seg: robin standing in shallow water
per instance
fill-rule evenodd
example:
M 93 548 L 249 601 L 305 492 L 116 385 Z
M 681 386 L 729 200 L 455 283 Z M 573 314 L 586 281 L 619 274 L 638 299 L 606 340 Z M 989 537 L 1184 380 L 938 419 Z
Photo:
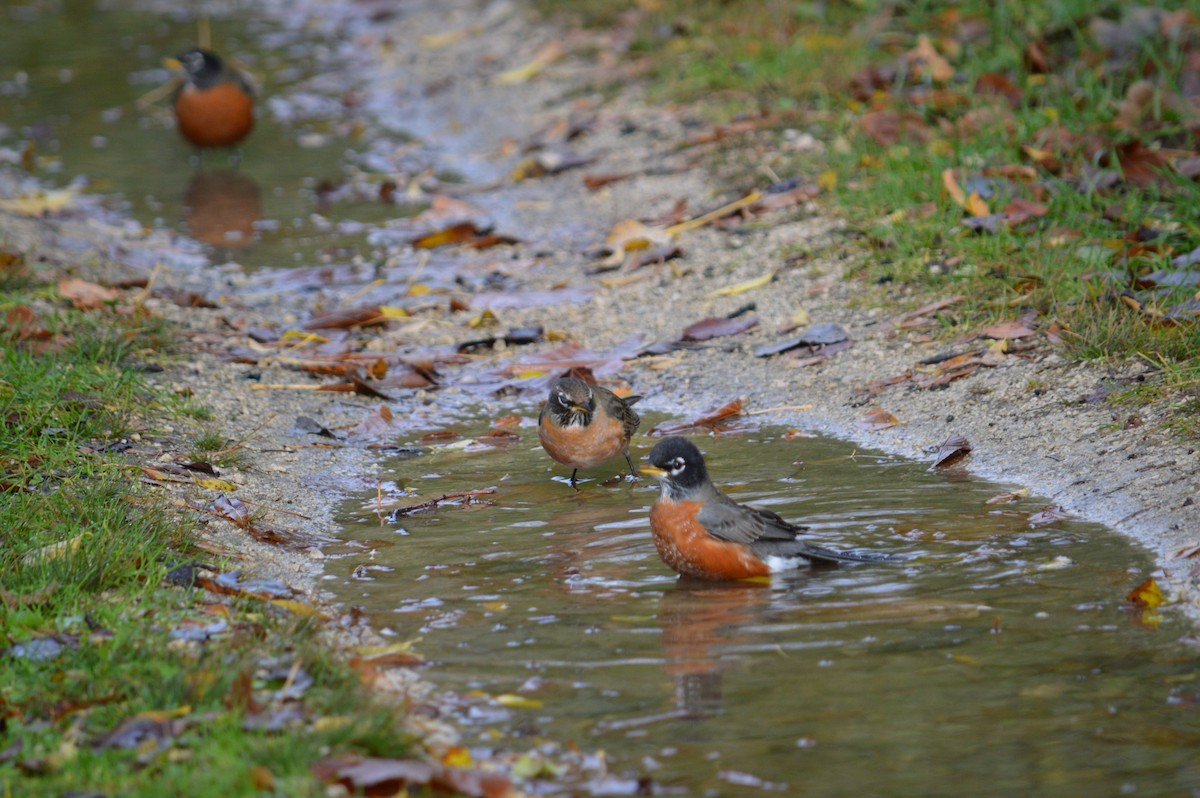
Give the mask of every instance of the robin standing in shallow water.
M 650 523 L 656 548 L 662 560 L 680 574 L 707 580 L 734 580 L 765 576 L 775 571 L 797 568 L 805 563 L 828 566 L 843 562 L 884 562 L 892 559 L 885 555 L 838 552 L 809 544 L 798 538 L 804 527 L 791 524 L 774 512 L 738 504 L 715 487 L 709 478 L 703 457 L 695 445 L 681 437 L 669 437 L 659 442 L 649 454 L 649 465 L 641 467 L 641 473 L 660 479 L 662 492 L 650 511 Z
M 182 71 L 183 83 L 174 95 L 174 109 L 179 131 L 184 138 L 198 148 L 226 148 L 235 146 L 251 132 L 254 124 L 254 94 L 246 78 L 211 51 L 194 48 L 164 62 L 169 66 Z
M 601 386 L 590 384 L 581 379 L 566 377 L 557 380 L 551 387 L 548 400 L 540 414 L 538 430 L 541 445 L 555 461 L 573 468 L 570 484 L 575 488 L 577 471 L 597 466 L 623 454 L 629 466 L 631 478 L 637 477 L 627 450 L 630 440 L 640 423 L 640 416 L 630 407 L 642 397 L 621 398 Z

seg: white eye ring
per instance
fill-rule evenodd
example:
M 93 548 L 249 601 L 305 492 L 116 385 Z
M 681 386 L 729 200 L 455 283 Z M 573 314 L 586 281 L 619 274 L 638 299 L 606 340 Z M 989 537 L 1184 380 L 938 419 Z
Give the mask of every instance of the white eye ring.
M 686 467 L 686 463 L 683 457 L 677 457 L 671 461 L 671 469 L 670 473 L 675 474 L 681 473 Z

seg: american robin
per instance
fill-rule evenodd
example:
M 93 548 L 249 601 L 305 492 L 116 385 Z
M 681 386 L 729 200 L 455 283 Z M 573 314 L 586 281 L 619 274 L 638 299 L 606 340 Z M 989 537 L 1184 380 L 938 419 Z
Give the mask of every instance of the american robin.
M 688 440 L 676 436 L 663 439 L 650 451 L 649 465 L 641 467 L 641 473 L 660 479 L 662 491 L 650 511 L 650 524 L 656 548 L 662 560 L 680 574 L 707 580 L 733 580 L 765 576 L 775 571 L 798 567 L 804 563 L 829 566 L 843 561 L 880 562 L 892 559 L 884 555 L 838 552 L 809 544 L 798 538 L 804 527 L 791 524 L 774 512 L 738 504 L 714 486 L 710 480 L 700 451 Z
M 195 48 L 179 54 L 175 59 L 166 59 L 164 63 L 183 72 L 183 83 L 174 95 L 174 108 L 179 131 L 185 139 L 198 148 L 225 148 L 235 146 L 249 134 L 254 124 L 254 94 L 246 78 L 211 51 Z
M 555 461 L 573 468 L 570 484 L 575 488 L 577 471 L 597 466 L 623 454 L 629 466 L 631 477 L 637 478 L 628 451 L 629 442 L 640 423 L 640 416 L 630 407 L 642 397 L 621 398 L 602 386 L 590 384 L 579 378 L 566 377 L 556 380 L 551 387 L 548 400 L 541 412 L 539 420 L 539 439 L 543 447 Z

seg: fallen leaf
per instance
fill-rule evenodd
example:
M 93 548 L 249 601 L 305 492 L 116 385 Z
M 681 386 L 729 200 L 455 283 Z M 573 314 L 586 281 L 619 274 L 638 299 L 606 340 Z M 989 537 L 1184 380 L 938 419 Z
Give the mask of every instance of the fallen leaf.
M 565 54 L 561 43 L 556 40 L 543 45 L 530 61 L 523 65 L 499 74 L 493 78 L 493 85 L 514 85 L 526 82 L 536 76 L 547 66 L 560 59 Z
M 706 319 L 692 324 L 683 330 L 680 340 L 687 341 L 704 341 L 719 337 L 723 337 L 735 335 L 745 332 L 758 326 L 759 322 L 757 317 L 752 315 L 747 315 L 734 318 L 719 317 Z
M 766 286 L 774 280 L 776 274 L 776 270 L 770 270 L 761 276 L 712 291 L 707 294 L 707 298 L 714 298 L 737 295 Z
M 916 68 L 917 74 L 927 74 L 934 82 L 946 82 L 954 78 L 954 69 L 946 59 L 938 52 L 927 35 L 923 34 L 918 37 L 917 45 L 905 55 L 906 60 Z
M 943 467 L 958 461 L 971 451 L 971 447 L 965 436 L 955 433 L 950 435 L 938 450 L 931 468 Z
M 24 216 L 39 217 L 63 210 L 70 205 L 75 196 L 75 192 L 69 189 L 50 191 L 42 191 L 8 199 L 0 199 L 0 210 Z
M 214 477 L 195 479 L 196 484 L 201 487 L 210 490 L 226 492 L 231 492 L 237 489 L 236 485 L 226 480 Z
M 933 137 L 933 131 L 925 122 L 921 114 L 910 110 L 902 112 L 885 110 L 868 112 L 860 118 L 859 123 L 864 132 L 877 143 L 882 146 L 889 146 L 895 144 L 903 138 L 910 139 L 923 144 L 928 142 Z
M 986 505 L 992 505 L 1012 503 L 1024 498 L 1027 494 L 1027 489 L 1022 488 L 1016 491 L 1001 493 L 994 496 L 988 499 L 983 503 Z
M 878 406 L 869 410 L 863 419 L 858 422 L 857 426 L 861 429 L 869 431 L 876 431 L 889 428 L 897 425 L 900 423 L 896 416 Z
M 778 342 L 762 345 L 755 348 L 753 353 L 755 357 L 767 357 L 803 346 L 816 347 L 834 345 L 848 340 L 848 333 L 838 324 L 829 322 L 811 326 L 801 333 Z
M 76 278 L 67 278 L 59 281 L 58 286 L 58 293 L 62 298 L 70 300 L 75 308 L 82 309 L 99 309 L 121 297 L 120 292 L 91 282 Z
M 1023 101 L 1023 95 L 1021 89 L 1014 84 L 1010 79 L 1003 75 L 989 72 L 981 74 L 975 83 L 974 92 L 980 95 L 990 95 L 1002 97 L 1014 108 L 1019 108 Z
M 743 412 L 743 402 L 739 399 L 703 412 L 694 418 L 680 422 L 657 425 L 646 434 L 653 436 L 664 436 L 680 434 L 702 428 L 715 432 L 720 431 L 728 431 L 732 424 L 733 420 L 739 418 Z
M 1127 594 L 1126 600 L 1139 606 L 1150 609 L 1156 608 L 1166 602 L 1166 598 L 1152 576 L 1136 587 Z
M 989 327 L 979 333 L 981 337 L 992 339 L 1006 339 L 1013 340 L 1036 335 L 1036 330 L 1032 329 L 1020 320 L 1015 321 L 1005 321 Z
M 617 222 L 610 231 L 605 240 L 605 245 L 611 254 L 602 262 L 607 265 L 617 266 L 623 263 L 628 252 L 658 246 L 666 246 L 673 243 L 675 236 L 665 229 L 649 226 L 635 219 L 624 219 Z
M 1035 527 L 1046 525 L 1062 520 L 1068 520 L 1073 517 L 1060 507 L 1052 505 L 1047 505 L 1038 512 L 1030 516 L 1027 520 L 1028 525 Z

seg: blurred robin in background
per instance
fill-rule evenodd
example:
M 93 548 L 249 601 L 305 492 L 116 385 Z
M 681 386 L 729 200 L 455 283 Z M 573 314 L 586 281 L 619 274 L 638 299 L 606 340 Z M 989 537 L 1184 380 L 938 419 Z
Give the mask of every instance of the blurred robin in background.
M 206 49 L 194 48 L 164 61 L 167 66 L 182 71 L 182 84 L 174 93 L 174 109 L 179 131 L 184 138 L 198 148 L 226 148 L 235 146 L 251 132 L 254 124 L 254 94 L 248 82 L 240 72 L 227 65 L 217 55 Z
M 541 412 L 539 420 L 539 440 L 552 459 L 574 469 L 569 483 L 575 488 L 577 471 L 597 466 L 623 454 L 629 466 L 631 477 L 637 478 L 628 450 L 630 440 L 640 423 L 640 418 L 631 406 L 642 397 L 620 398 L 606 388 L 570 376 L 557 380 L 551 387 L 548 400 Z
M 885 562 L 892 559 L 885 555 L 838 552 L 809 544 L 798 538 L 805 527 L 793 525 L 774 512 L 738 504 L 715 487 L 709 478 L 703 457 L 695 445 L 681 437 L 669 437 L 659 442 L 649 454 L 649 465 L 641 467 L 641 473 L 660 479 L 662 490 L 650 513 L 650 524 L 656 548 L 662 560 L 680 574 L 707 580 L 732 580 L 766 576 L 773 572 L 807 564 L 828 566 L 843 562 Z

